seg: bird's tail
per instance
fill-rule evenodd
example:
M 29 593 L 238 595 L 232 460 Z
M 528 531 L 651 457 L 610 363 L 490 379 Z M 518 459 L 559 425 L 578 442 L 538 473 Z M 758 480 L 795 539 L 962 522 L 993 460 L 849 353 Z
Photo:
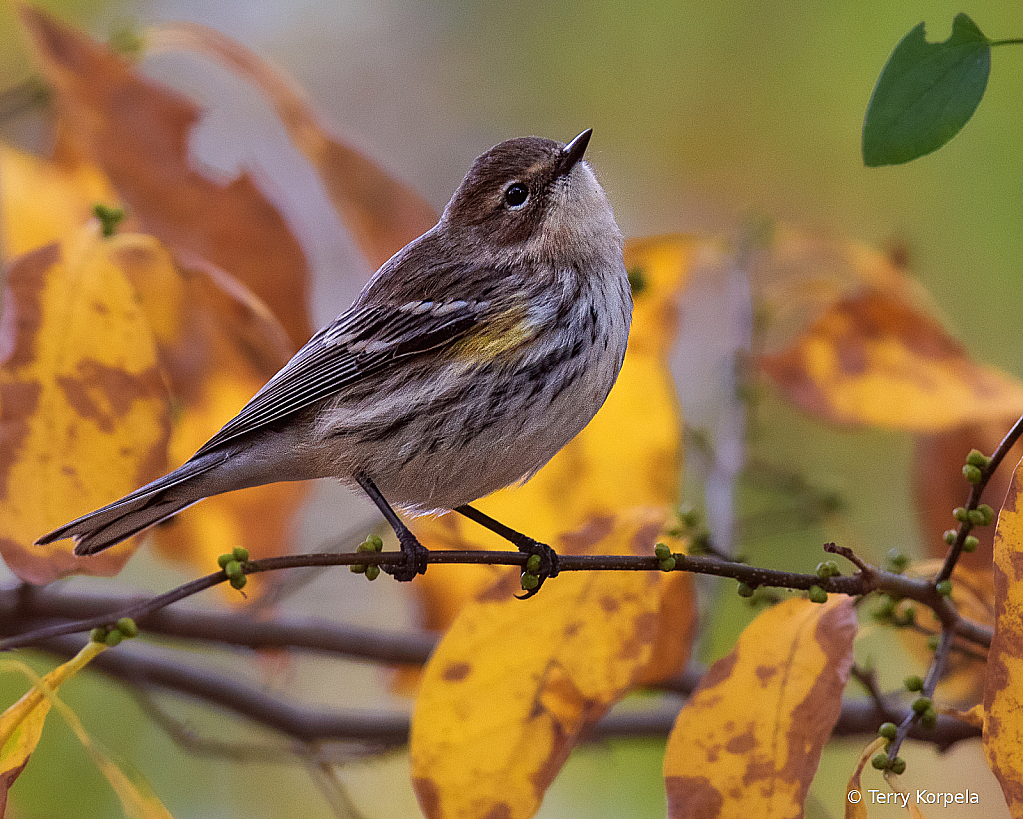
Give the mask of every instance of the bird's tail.
M 36 544 L 46 544 L 69 537 L 73 538 L 75 543 L 74 553 L 80 556 L 94 554 L 116 544 L 174 514 L 218 490 L 210 491 L 209 481 L 200 478 L 224 461 L 224 453 L 213 452 L 184 464 L 169 474 L 102 508 L 74 520 L 37 539 Z

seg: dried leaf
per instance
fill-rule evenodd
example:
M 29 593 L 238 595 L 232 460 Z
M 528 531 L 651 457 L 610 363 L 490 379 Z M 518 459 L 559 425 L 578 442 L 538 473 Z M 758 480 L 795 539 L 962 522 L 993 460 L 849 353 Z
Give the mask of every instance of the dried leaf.
M 178 23 L 156 29 L 149 41 L 153 48 L 187 47 L 207 56 L 253 83 L 271 102 L 295 145 L 316 169 L 338 214 L 349 228 L 362 251 L 373 266 L 378 267 L 399 249 L 431 228 L 437 220 L 437 215 L 431 206 L 411 188 L 395 179 L 362 153 L 332 137 L 325 131 L 305 94 L 292 80 L 239 43 L 212 29 L 193 23 Z
M 984 696 L 985 714 L 983 740 L 987 761 L 999 781 L 1012 817 L 1023 817 L 1023 517 L 1020 507 L 1023 470 L 1017 465 L 1003 506 L 998 518 L 994 548 L 995 629 L 988 655 L 988 670 Z
M 66 542 L 36 547 L 35 538 L 78 514 L 89 511 L 161 475 L 165 465 L 169 427 L 167 390 L 157 366 L 157 354 L 147 319 L 108 242 L 88 235 L 78 247 L 50 245 L 15 261 L 9 269 L 0 326 L 0 552 L 12 570 L 28 582 L 43 583 L 75 572 L 115 575 L 131 552 L 131 545 L 120 546 L 84 561 L 71 555 Z
M 847 784 L 845 815 L 845 819 L 867 819 L 866 801 L 863 796 L 861 781 L 862 773 L 867 763 L 878 751 L 882 749 L 886 741 L 884 738 L 878 737 L 869 744 L 862 753 Z
M 581 733 L 649 672 L 658 638 L 658 622 L 666 597 L 683 594 L 674 576 L 649 572 L 626 573 L 582 572 L 561 575 L 526 605 L 510 597 L 516 576 L 495 585 L 480 600 L 465 607 L 439 644 L 426 667 L 411 729 L 410 750 L 414 784 L 425 814 L 431 818 L 499 816 L 509 819 L 531 816 Z M 575 537 L 575 546 L 586 551 L 649 553 L 664 519 L 661 513 L 649 511 L 595 523 Z M 688 648 L 694 615 L 688 576 L 684 582 L 688 620 L 676 623 L 675 638 Z
M 725 816 L 802 817 L 804 800 L 824 746 L 840 714 L 842 692 L 852 664 L 852 645 L 856 632 L 855 610 L 849 598 L 834 595 L 822 606 L 801 598 L 788 600 L 760 614 L 744 631 L 732 652 L 711 667 L 680 713 L 668 742 L 664 767 L 670 817 Z
M 244 173 L 227 184 L 204 177 L 193 168 L 188 155 L 190 133 L 198 118 L 198 107 L 179 95 L 143 77 L 120 58 L 37 8 L 19 7 L 45 78 L 52 84 L 63 127 L 60 138 L 73 144 L 72 152 L 90 158 L 106 175 L 145 230 L 174 249 L 188 251 L 210 261 L 240 280 L 274 311 L 296 347 L 307 339 L 311 331 L 307 310 L 307 265 L 299 245 L 278 212 Z

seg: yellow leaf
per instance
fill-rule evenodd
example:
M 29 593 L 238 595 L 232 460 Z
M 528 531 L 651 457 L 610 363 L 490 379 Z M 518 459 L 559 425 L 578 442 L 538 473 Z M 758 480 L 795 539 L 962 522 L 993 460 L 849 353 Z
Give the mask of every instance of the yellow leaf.
M 97 203 L 116 204 L 116 197 L 108 182 L 99 170 L 84 163 L 60 163 L 25 153 L 0 143 L 0 246 L 7 258 L 13 258 L 51 243 L 62 241 L 76 234 L 92 217 L 92 208 Z
M 39 741 L 45 720 L 50 708 L 52 694 L 66 681 L 106 648 L 104 644 L 90 641 L 75 657 L 59 666 L 41 678 L 21 662 L 12 660 L 0 661 L 0 671 L 19 671 L 34 680 L 33 688 L 0 715 L 0 781 L 9 788 L 14 778 L 24 767 Z
M 994 548 L 995 629 L 988 655 L 988 666 L 984 697 L 985 713 L 983 739 L 987 761 L 999 781 L 1012 817 L 1023 817 L 1023 516 L 1020 505 L 1023 470 L 1017 465 L 997 523 Z
M 789 401 L 814 416 L 833 422 L 931 433 L 1023 412 L 1023 384 L 999 370 L 973 362 L 962 345 L 948 334 L 934 317 L 920 288 L 886 257 L 860 244 L 825 240 L 782 227 L 770 248 L 764 303 L 774 329 L 768 332 L 769 353 L 758 357 L 758 364 Z M 779 345 L 770 337 L 784 335 L 786 343 Z
M 648 672 L 659 637 L 658 623 L 665 596 L 685 596 L 689 622 L 676 622 L 676 641 L 691 639 L 693 612 L 688 576 L 681 588 L 676 577 L 654 572 L 618 573 L 563 573 L 526 604 L 511 598 L 512 582 L 498 583 L 478 601 L 465 606 L 427 663 L 412 723 L 410 745 L 413 781 L 423 809 L 429 819 L 492 816 L 514 819 L 531 816 L 581 733 Z M 649 553 L 663 520 L 662 513 L 648 511 L 595 523 L 575 537 L 577 548 L 588 539 L 586 551 Z
M 318 173 L 336 210 L 373 267 L 378 267 L 399 249 L 431 228 L 437 220 L 436 212 L 417 192 L 392 177 L 364 155 L 332 137 L 323 129 L 303 92 L 290 79 L 239 43 L 214 30 L 193 23 L 179 23 L 157 28 L 147 40 L 151 48 L 189 47 L 221 64 L 254 83 L 274 106 L 295 145 L 308 159 Z
M 131 819 L 171 819 L 170 814 L 151 790 L 140 774 L 129 767 L 128 774 L 112 761 L 107 752 L 91 738 L 74 712 L 55 695 L 58 687 L 87 664 L 108 646 L 90 641 L 76 656 L 41 679 L 19 661 L 0 664 L 0 669 L 20 670 L 35 681 L 34 688 L 0 717 L 0 787 L 8 788 L 26 764 L 30 755 L 38 743 L 45 718 L 51 706 L 56 707 L 65 721 L 80 740 L 103 775 L 107 778 L 121 802 L 125 815 Z M 0 797 L 0 817 L 2 813 L 4 793 Z
M 231 417 L 290 358 L 290 344 L 286 333 L 265 305 L 240 283 L 211 265 L 177 263 L 167 250 L 153 237 L 125 234 L 110 239 L 110 252 L 138 292 L 140 304 L 154 331 L 162 363 L 177 409 L 168 453 L 171 464 L 183 463 Z M 156 545 L 165 555 L 205 570 L 214 565 L 218 554 L 242 544 L 256 557 L 268 557 L 293 550 L 293 517 L 309 491 L 308 483 L 281 483 L 247 489 L 211 498 L 177 515 L 172 524 L 153 530 Z M 239 595 L 225 586 L 223 590 L 236 600 Z M 259 584 L 251 577 L 249 589 Z
M 849 598 L 834 595 L 822 606 L 801 598 L 790 599 L 760 614 L 743 632 L 733 652 L 713 665 L 681 711 L 668 741 L 664 767 L 670 817 L 711 816 L 753 816 L 763 819 L 802 816 L 804 799 L 818 764 L 820 753 L 840 714 L 842 692 L 852 664 L 852 645 L 856 632 L 855 610 Z
M 682 465 L 681 413 L 667 360 L 677 321 L 676 299 L 685 285 L 692 264 L 702 249 L 697 239 L 683 236 L 667 236 L 628 242 L 625 258 L 627 268 L 643 283 L 634 298 L 633 321 L 625 363 L 607 401 L 588 426 L 527 483 L 502 490 L 474 504 L 486 514 L 539 541 L 551 543 L 595 517 L 609 515 L 634 506 L 666 506 L 679 500 Z M 450 621 L 450 617 L 492 574 L 486 566 L 472 572 L 462 565 L 457 574 L 434 567 L 414 584 L 427 600 L 428 627 L 441 629 Z M 427 547 L 508 549 L 508 543 L 451 513 L 441 518 L 420 518 L 413 521 L 412 528 Z
M 150 329 L 134 291 L 110 253 L 111 244 L 88 234 L 75 247 L 51 245 L 15 260 L 8 271 L 0 330 L 0 553 L 21 579 L 40 584 L 76 572 L 106 575 L 116 574 L 131 551 L 131 546 L 120 546 L 84 561 L 71 555 L 68 542 L 36 547 L 34 538 L 159 476 L 165 465 L 169 427 L 167 395 Z
M 845 819 L 867 819 L 867 801 L 864 797 L 861 782 L 862 773 L 867 763 L 876 753 L 882 749 L 886 741 L 884 738 L 878 737 L 869 744 L 862 753 L 847 784 L 845 815 Z

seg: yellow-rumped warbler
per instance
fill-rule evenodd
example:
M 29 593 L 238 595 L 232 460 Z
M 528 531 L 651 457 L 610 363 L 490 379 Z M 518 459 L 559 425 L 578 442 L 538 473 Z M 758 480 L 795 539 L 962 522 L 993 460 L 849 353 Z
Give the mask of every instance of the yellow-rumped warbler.
M 624 360 L 633 304 L 622 254 L 622 237 L 606 195 L 583 156 L 592 131 L 586 130 L 566 145 L 534 136 L 504 141 L 477 158 L 435 227 L 399 251 L 378 270 L 351 307 L 319 332 L 219 432 L 178 469 L 119 500 L 38 538 L 41 544 L 73 536 L 77 555 L 97 553 L 211 495 L 271 482 L 333 477 L 361 486 L 395 529 L 407 560 L 390 572 L 400 580 L 425 570 L 425 550 L 393 512 L 387 500 L 413 511 L 456 510 L 509 539 L 523 550 L 543 554 L 548 575 L 553 552 L 467 506 L 471 501 L 533 475 L 585 426 L 605 401 Z

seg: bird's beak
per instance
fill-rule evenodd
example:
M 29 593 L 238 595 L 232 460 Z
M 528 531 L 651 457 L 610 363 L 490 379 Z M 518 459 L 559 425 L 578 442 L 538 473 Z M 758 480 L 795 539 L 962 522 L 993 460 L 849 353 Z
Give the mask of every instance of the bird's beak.
M 567 175 L 583 156 L 587 147 L 590 138 L 592 134 L 592 129 L 586 129 L 562 148 L 560 154 L 558 176 Z

